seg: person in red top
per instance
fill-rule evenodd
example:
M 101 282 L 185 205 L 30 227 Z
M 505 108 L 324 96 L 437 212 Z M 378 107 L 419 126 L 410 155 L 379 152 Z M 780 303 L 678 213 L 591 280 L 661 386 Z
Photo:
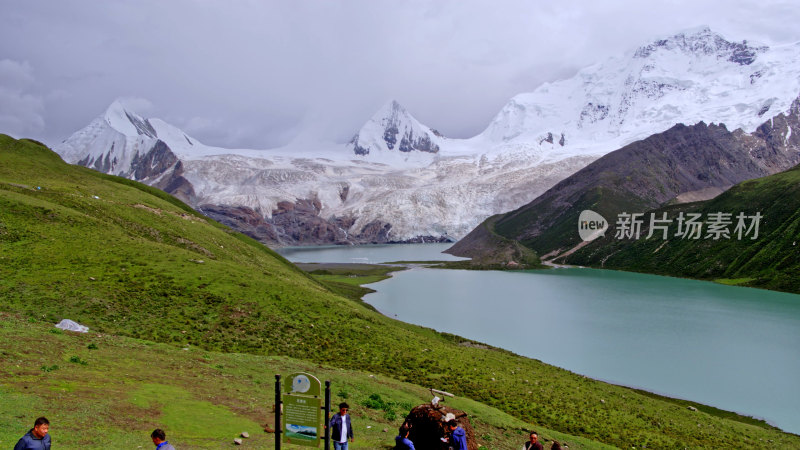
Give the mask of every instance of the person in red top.
M 543 446 L 538 440 L 538 434 L 534 431 L 532 431 L 529 436 L 529 441 L 522 446 L 522 450 L 543 450 Z

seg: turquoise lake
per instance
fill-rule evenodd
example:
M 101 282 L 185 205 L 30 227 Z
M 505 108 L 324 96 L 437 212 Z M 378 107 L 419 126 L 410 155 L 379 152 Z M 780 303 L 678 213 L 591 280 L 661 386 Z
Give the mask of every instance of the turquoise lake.
M 800 295 L 721 285 L 708 282 L 613 271 L 577 268 L 511 272 L 446 270 L 417 268 L 395 273 L 392 278 L 369 286 L 378 291 L 363 298 L 387 316 L 480 341 L 597 379 L 703 403 L 764 419 L 789 432 L 800 433 Z M 287 249 L 280 252 L 294 262 L 373 262 L 455 259 L 440 253 L 448 244 L 346 247 Z

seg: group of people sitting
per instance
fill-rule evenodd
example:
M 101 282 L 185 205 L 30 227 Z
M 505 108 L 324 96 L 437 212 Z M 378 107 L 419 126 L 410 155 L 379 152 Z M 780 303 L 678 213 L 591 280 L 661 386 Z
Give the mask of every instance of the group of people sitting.
M 453 450 L 467 450 L 466 431 L 460 427 L 455 419 L 450 419 L 445 425 L 446 435 L 440 438 L 443 444 L 449 444 L 449 448 Z M 395 450 L 415 450 L 414 444 L 409 438 L 411 432 L 412 426 L 410 422 L 406 422 L 400 427 L 398 436 L 395 439 L 396 443 Z
M 450 450 L 468 450 L 465 430 L 459 426 L 456 420 L 452 419 L 447 422 L 445 426 L 446 436 L 441 438 L 443 445 L 447 445 Z M 414 444 L 410 439 L 412 427 L 411 423 L 405 422 L 400 428 L 398 434 L 395 439 L 395 450 L 415 450 Z M 543 446 L 538 440 L 538 433 L 532 430 L 529 435 L 529 440 L 522 445 L 522 450 L 544 450 Z M 554 440 L 551 445 L 550 450 L 563 450 L 559 442 Z

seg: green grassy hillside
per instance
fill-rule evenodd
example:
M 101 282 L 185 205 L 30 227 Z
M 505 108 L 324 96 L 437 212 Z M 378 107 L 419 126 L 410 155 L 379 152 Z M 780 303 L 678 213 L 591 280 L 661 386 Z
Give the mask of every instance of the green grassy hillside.
M 47 324 L 67 317 L 91 327 L 92 332 L 174 345 L 195 351 L 290 357 L 341 370 L 367 372 L 426 387 L 436 387 L 493 407 L 538 426 L 622 447 L 681 448 L 800 447 L 800 437 L 788 435 L 759 422 L 698 405 L 699 412 L 687 410 L 686 404 L 603 383 L 497 349 L 476 345 L 466 339 L 391 320 L 350 299 L 340 297 L 262 245 L 198 215 L 179 201 L 144 185 L 63 163 L 54 153 L 37 143 L 0 136 L 0 311 Z M 45 353 L 35 343 L 47 339 L 33 337 L 30 350 L 17 349 L 4 338 L 0 343 L 4 367 L 12 363 L 21 367 Z M 137 400 L 132 409 L 109 408 L 140 427 L 151 403 Z M 157 387 L 145 377 L 133 381 L 135 389 L 154 394 L 163 389 L 177 398 L 204 401 L 179 390 Z M 16 385 L 13 392 L 40 409 L 36 394 Z M 82 424 L 93 434 L 102 432 L 102 424 L 91 424 L 87 418 Z M 16 374 L 4 371 L 3 387 L 15 382 Z M 2 419 L 11 422 L 22 413 L 25 419 L 36 412 L 17 410 L 16 415 Z M 130 363 L 121 373 L 135 377 L 138 367 Z M 28 373 L 32 381 L 56 372 Z M 164 352 L 167 368 L 180 363 Z M 51 365 L 72 367 L 58 356 Z M 76 411 L 91 406 L 78 403 Z
M 54 448 L 150 448 L 149 433 L 156 427 L 165 428 L 169 441 L 179 448 L 218 448 L 232 444 L 243 430 L 251 434 L 245 445 L 251 448 L 272 448 L 275 434 L 263 432 L 264 424 L 274 427 L 274 375 L 305 371 L 332 382 L 332 400 L 335 405 L 344 400 L 351 404 L 358 448 L 393 448 L 394 437 L 405 413 L 413 406 L 430 400 L 429 392 L 418 386 L 363 372 L 331 367 L 280 356 L 264 356 L 206 351 L 198 348 L 183 349 L 179 347 L 105 334 L 60 332 L 48 324 L 0 312 L 0 380 L 0 448 L 11 448 L 38 416 L 44 414 L 50 419 Z M 502 449 L 515 447 L 525 440 L 528 424 L 505 413 L 465 398 L 447 399 L 449 405 L 469 412 L 478 437 L 486 448 Z M 544 438 L 569 442 L 571 448 L 605 448 L 598 443 L 542 428 L 538 430 Z M 369 398 L 382 400 L 379 409 Z
M 655 210 L 657 218 L 666 212 L 668 218 L 676 219 L 680 213 L 700 213 L 704 219 L 711 213 L 723 212 L 732 214 L 731 232 L 736 224 L 736 217 L 741 211 L 750 216 L 758 212 L 762 215 L 758 238 L 753 240 L 748 237 L 739 238 L 734 234 L 728 239 L 684 239 L 673 237 L 678 229 L 675 221 L 670 228 L 670 238 L 665 242 L 661 233 L 648 240 L 643 237 L 647 235 L 647 226 L 640 240 L 615 240 L 613 231 L 568 257 L 566 261 L 575 264 L 598 266 L 701 279 L 718 279 L 723 282 L 800 293 L 800 253 L 798 245 L 800 238 L 800 166 L 782 173 L 741 183 L 712 200 L 689 204 L 669 206 Z M 703 226 L 703 238 L 708 226 Z

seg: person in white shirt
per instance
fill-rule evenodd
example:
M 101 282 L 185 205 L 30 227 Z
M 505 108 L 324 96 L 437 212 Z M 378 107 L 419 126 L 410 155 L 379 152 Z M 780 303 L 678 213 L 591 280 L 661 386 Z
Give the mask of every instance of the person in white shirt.
M 348 450 L 348 438 L 351 443 L 354 439 L 352 426 L 350 418 L 348 414 L 349 406 L 345 403 L 341 403 L 339 406 L 340 411 L 331 418 L 329 424 L 331 431 L 331 439 L 334 444 L 334 450 Z

